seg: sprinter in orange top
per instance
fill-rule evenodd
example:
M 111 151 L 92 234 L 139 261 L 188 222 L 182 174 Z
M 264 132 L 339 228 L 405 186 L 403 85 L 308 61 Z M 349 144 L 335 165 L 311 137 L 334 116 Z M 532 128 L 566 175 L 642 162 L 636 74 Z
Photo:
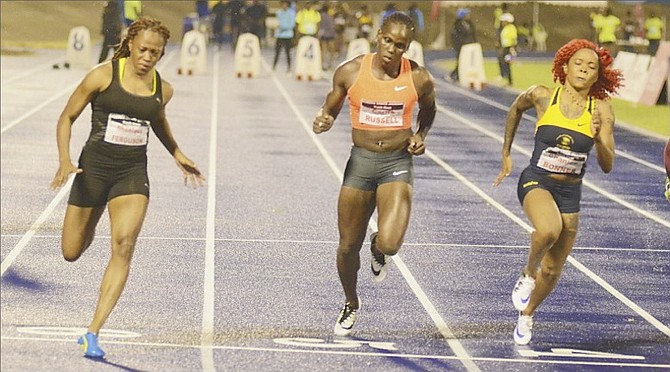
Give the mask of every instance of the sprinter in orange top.
M 351 332 L 361 305 L 357 292 L 357 276 L 360 265 L 360 252 L 371 216 L 377 207 L 379 231 L 371 233 L 371 268 L 374 282 L 382 281 L 387 273 L 389 257 L 395 255 L 401 247 L 410 218 L 413 176 L 413 156 L 425 153 L 424 140 L 433 122 L 436 113 L 434 83 L 430 73 L 415 62 L 403 57 L 414 35 L 414 24 L 407 15 L 397 12 L 386 18 L 377 34 L 377 53 L 358 56 L 341 64 L 334 73 L 332 88 L 313 122 L 313 129 L 316 134 L 330 130 L 348 95 L 350 107 L 353 143 L 338 201 L 338 224 L 340 236 L 337 258 L 337 268 L 345 296 L 345 304 L 338 316 L 334 330 L 336 335 L 346 335 Z M 412 128 L 412 112 L 417 101 L 419 107 L 416 132 Z

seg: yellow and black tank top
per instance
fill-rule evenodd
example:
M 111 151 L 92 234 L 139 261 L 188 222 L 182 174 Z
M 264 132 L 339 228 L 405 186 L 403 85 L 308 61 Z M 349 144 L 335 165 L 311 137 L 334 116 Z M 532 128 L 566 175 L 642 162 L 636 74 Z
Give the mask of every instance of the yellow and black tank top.
M 560 110 L 560 98 L 561 87 L 557 87 L 554 92 L 549 106 L 544 114 L 538 121 L 536 125 L 534 150 L 530 162 L 531 169 L 540 174 L 569 174 L 578 176 L 582 178 L 585 172 L 588 155 L 594 144 L 590 126 L 591 120 L 595 107 L 595 101 L 590 97 L 583 113 L 577 119 L 567 119 Z
M 159 74 L 154 69 L 152 94 L 147 96 L 135 95 L 125 90 L 120 82 L 125 70 L 126 58 L 121 59 L 112 61 L 113 72 L 111 84 L 103 91 L 95 95 L 91 102 L 92 112 L 92 125 L 90 134 L 86 144 L 87 149 L 115 158 L 130 158 L 146 156 L 150 125 L 157 119 L 163 104 L 161 79 Z

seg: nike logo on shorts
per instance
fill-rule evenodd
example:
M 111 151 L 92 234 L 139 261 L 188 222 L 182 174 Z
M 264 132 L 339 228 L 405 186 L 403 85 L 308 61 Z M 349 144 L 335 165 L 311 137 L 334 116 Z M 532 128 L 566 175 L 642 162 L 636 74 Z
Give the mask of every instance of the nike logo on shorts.
M 401 91 L 407 88 L 407 86 L 394 86 L 394 91 L 397 92 Z
M 403 170 L 401 171 L 395 171 L 391 174 L 394 176 L 398 176 L 409 172 L 407 170 Z

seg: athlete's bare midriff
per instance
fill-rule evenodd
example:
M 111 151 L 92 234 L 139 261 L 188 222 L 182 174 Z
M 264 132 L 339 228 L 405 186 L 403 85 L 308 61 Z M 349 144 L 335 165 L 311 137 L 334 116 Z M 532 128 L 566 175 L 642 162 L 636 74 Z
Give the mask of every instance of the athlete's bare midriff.
M 389 152 L 401 150 L 407 147 L 409 139 L 413 134 L 412 129 L 392 130 L 380 130 L 374 131 L 357 129 L 353 128 L 352 133 L 353 145 L 374 152 Z

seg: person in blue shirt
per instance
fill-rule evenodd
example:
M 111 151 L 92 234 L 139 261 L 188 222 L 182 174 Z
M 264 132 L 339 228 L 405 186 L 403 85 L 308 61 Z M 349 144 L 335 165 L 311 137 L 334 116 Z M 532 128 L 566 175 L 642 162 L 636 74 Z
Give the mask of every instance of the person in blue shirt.
M 424 16 L 422 12 L 419 8 L 417 2 L 412 2 L 408 9 L 407 14 L 413 21 L 415 25 L 415 33 L 414 40 L 419 40 L 425 28 Z
M 291 51 L 294 35 L 294 29 L 296 25 L 296 19 L 295 4 L 288 0 L 282 0 L 280 3 L 281 9 L 278 11 L 276 16 L 279 23 L 276 33 L 275 53 L 273 65 L 273 72 L 275 69 L 282 49 L 286 52 L 287 66 L 287 73 L 290 73 L 291 69 Z

